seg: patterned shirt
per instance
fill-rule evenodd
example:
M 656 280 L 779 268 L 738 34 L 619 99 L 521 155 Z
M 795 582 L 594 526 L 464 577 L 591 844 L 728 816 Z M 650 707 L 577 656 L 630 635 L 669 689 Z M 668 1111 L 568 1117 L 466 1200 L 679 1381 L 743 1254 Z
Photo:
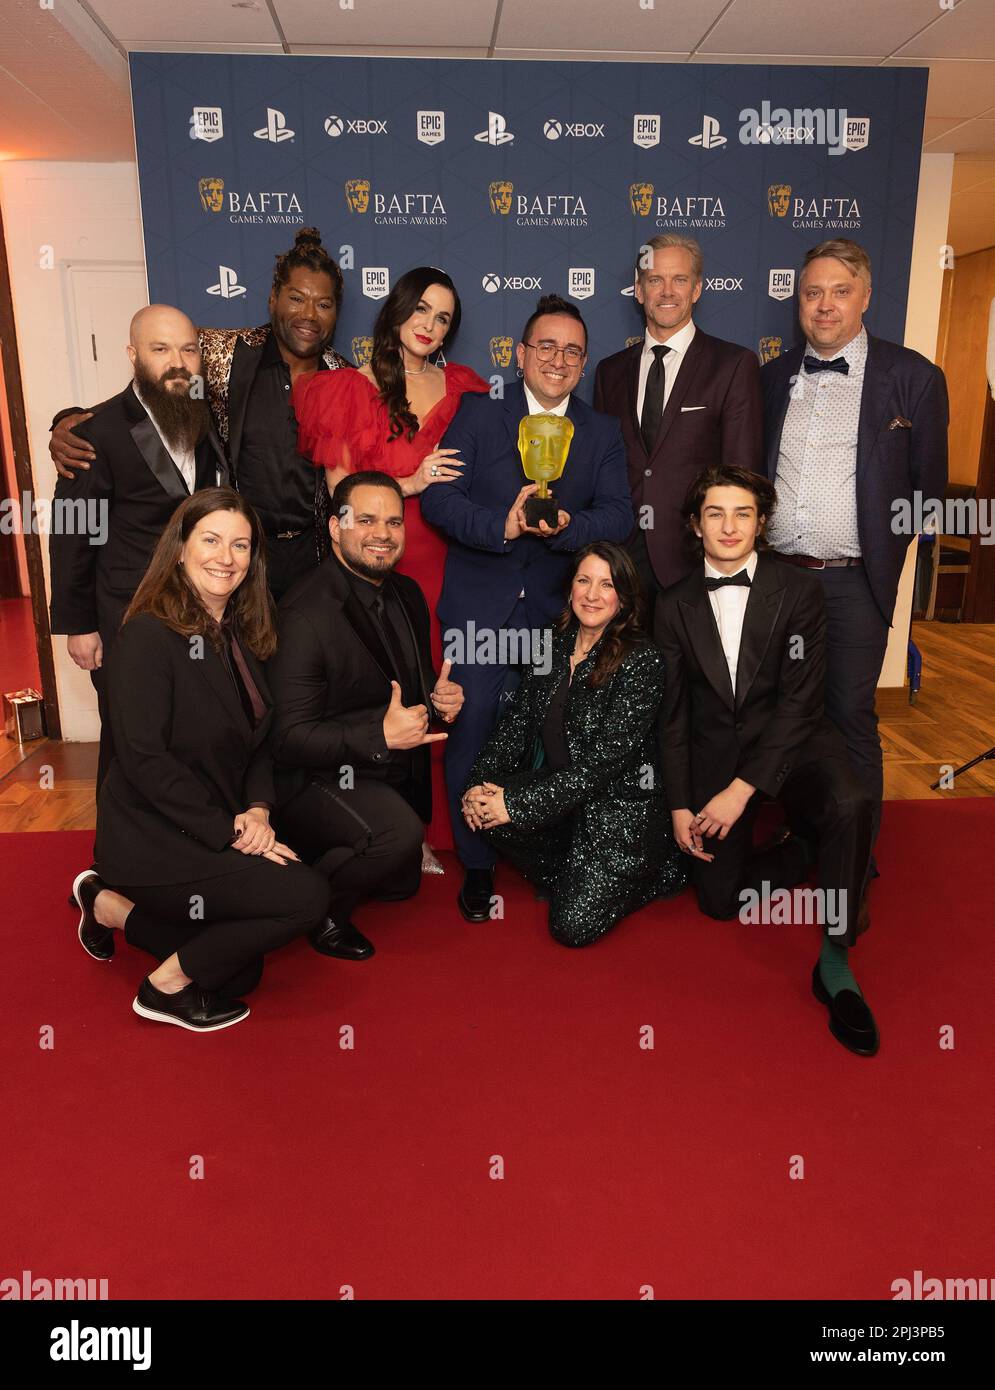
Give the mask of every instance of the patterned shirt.
M 857 519 L 856 474 L 858 428 L 868 339 L 864 328 L 836 356 L 845 358 L 850 367 L 847 376 L 831 370 L 810 374 L 802 367 L 792 388 L 781 436 L 775 483 L 779 500 L 767 532 L 771 544 L 782 553 L 808 555 L 822 560 L 861 556 Z M 815 348 L 806 343 L 806 355 L 819 356 Z

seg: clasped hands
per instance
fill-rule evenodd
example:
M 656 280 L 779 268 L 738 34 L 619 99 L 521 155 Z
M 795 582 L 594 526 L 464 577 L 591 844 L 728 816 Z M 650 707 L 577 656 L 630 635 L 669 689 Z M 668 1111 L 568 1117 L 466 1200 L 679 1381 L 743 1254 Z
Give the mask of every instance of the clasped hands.
M 686 808 L 672 810 L 672 829 L 678 848 L 705 862 L 712 862 L 715 855 L 704 851 L 704 837 L 717 835 L 720 840 L 724 839 L 743 813 L 755 790 L 752 785 L 739 778 L 735 778 L 725 789 L 715 794 L 697 814 Z
M 427 706 L 420 704 L 408 707 L 403 704 L 401 688 L 397 681 L 391 681 L 391 698 L 383 722 L 384 739 L 388 749 L 409 749 L 448 738 L 448 734 L 443 732 L 432 734 L 428 733 L 429 717 Z M 452 723 L 462 706 L 464 699 L 462 687 L 449 679 L 452 662 L 447 659 L 443 664 L 437 681 L 430 695 L 431 702 L 438 716 L 446 723 Z
M 492 783 L 486 782 L 469 789 L 462 798 L 462 809 L 466 823 L 472 830 L 491 829 L 511 822 L 505 804 L 503 788 Z
M 269 811 L 261 807 L 253 807 L 233 818 L 235 838 L 231 847 L 244 854 L 261 856 L 276 863 L 284 865 L 290 861 L 299 861 L 297 854 L 287 846 L 278 841 L 270 823 Z

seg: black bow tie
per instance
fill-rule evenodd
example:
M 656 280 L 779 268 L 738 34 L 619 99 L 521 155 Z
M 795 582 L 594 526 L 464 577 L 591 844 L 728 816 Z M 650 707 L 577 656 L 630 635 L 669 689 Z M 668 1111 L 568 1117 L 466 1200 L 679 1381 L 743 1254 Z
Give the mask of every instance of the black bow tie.
M 751 581 L 748 570 L 744 569 L 734 575 L 717 578 L 705 577 L 705 587 L 708 592 L 724 587 L 736 585 L 746 587 L 751 587 Z
M 849 365 L 845 357 L 839 357 L 829 360 L 805 355 L 802 362 L 807 373 L 815 373 L 821 371 L 832 371 L 847 375 L 849 370 Z

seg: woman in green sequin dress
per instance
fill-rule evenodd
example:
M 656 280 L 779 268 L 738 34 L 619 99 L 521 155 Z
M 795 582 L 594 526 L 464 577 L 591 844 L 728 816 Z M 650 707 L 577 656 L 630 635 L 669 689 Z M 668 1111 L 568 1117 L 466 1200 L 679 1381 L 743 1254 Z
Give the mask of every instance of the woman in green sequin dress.
M 470 827 L 484 834 L 550 901 L 549 928 L 556 941 L 575 948 L 593 943 L 625 916 L 653 900 L 679 893 L 688 881 L 686 862 L 674 841 L 658 763 L 656 726 L 664 679 L 662 656 L 643 634 L 638 576 L 626 551 L 610 543 L 595 543 L 577 554 L 568 603 L 553 639 L 551 669 L 543 675 L 528 667 L 509 708 L 475 762 L 463 800 L 464 815 Z

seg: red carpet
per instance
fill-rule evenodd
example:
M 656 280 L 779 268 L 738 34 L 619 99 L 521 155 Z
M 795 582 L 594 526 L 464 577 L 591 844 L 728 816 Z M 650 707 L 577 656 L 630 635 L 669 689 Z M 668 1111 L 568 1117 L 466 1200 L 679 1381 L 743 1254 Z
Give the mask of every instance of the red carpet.
M 499 875 L 506 919 L 471 928 L 454 911 L 455 872 L 426 881 L 415 903 L 365 909 L 357 919 L 379 948 L 369 964 L 329 961 L 299 943 L 272 959 L 246 1024 L 204 1038 L 139 1020 L 129 1006 L 150 959 L 119 943 L 116 961 L 102 966 L 83 955 L 64 896 L 93 839 L 90 832 L 4 836 L 6 1098 L 0 1276 L 108 1278 L 111 1298 L 337 1298 L 346 1284 L 361 1298 L 638 1298 L 645 1284 L 660 1298 L 888 1298 L 898 1277 L 994 1277 L 991 1189 L 994 941 L 989 888 L 995 800 L 888 804 L 873 902 L 874 928 L 855 954 L 859 977 L 883 1032 L 877 1059 L 857 1059 L 834 1042 L 808 987 L 817 929 L 714 923 L 698 915 L 689 896 L 644 910 L 595 947 L 569 952 L 547 938 L 542 907 L 510 869 Z M 804 1157 L 804 1181 L 788 1179 L 793 1154 Z M 655 1050 L 639 1049 L 642 1026 L 655 1029 Z M 488 1177 L 493 1154 L 504 1158 L 504 1180 Z M 343 1026 L 355 1029 L 355 1050 L 338 1047 Z M 954 1028 L 954 1050 L 939 1049 L 942 1026 Z M 54 1028 L 54 1050 L 37 1046 L 44 1025 Z M 204 1158 L 204 1179 L 188 1176 L 193 1155 Z

